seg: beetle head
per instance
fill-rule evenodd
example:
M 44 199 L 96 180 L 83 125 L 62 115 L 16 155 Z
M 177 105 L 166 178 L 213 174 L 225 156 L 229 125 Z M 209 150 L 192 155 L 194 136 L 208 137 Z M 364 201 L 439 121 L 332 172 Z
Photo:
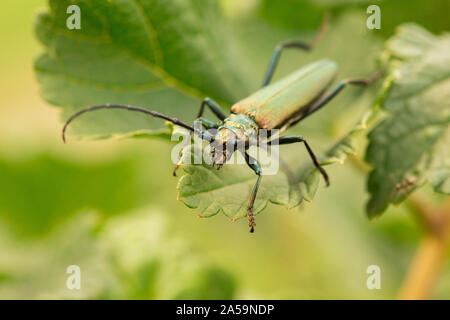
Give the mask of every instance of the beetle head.
M 235 133 L 231 130 L 227 128 L 220 128 L 217 132 L 214 138 L 213 142 L 211 142 L 211 155 L 212 167 L 216 164 L 218 165 L 218 171 L 222 167 L 224 163 L 230 159 L 236 149 L 237 141 L 237 137 Z

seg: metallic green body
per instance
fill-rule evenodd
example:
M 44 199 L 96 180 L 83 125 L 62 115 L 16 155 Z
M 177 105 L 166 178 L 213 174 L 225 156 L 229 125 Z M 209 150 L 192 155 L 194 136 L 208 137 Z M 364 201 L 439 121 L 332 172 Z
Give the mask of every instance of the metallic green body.
M 217 138 L 223 141 L 228 141 L 232 139 L 243 141 L 247 141 L 251 138 L 256 138 L 259 128 L 257 123 L 251 118 L 244 114 L 232 114 L 226 118 L 218 128 L 218 136 Z
M 337 63 L 326 59 L 323 59 L 308 65 L 302 68 L 282 79 L 257 91 L 246 98 L 238 102 L 232 106 L 231 111 L 234 114 L 244 114 L 250 117 L 257 123 L 259 127 L 268 130 L 282 127 L 289 119 L 302 113 L 307 111 L 309 106 L 319 97 L 320 97 L 329 86 L 335 77 L 337 70 Z

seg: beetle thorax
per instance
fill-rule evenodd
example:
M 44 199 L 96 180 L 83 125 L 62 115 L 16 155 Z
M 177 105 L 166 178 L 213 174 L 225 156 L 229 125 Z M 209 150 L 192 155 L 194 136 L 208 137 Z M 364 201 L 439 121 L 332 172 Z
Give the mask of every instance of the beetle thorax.
M 244 140 L 248 141 L 248 140 L 256 137 L 258 133 L 258 125 L 253 119 L 248 116 L 244 114 L 231 114 L 228 118 L 224 119 L 223 123 L 219 126 L 218 131 L 218 135 L 226 139 L 230 139 Z
M 213 141 L 211 144 L 211 156 L 214 163 L 222 164 L 229 160 L 234 152 L 239 148 L 247 148 L 251 140 L 257 138 L 258 131 L 258 127 L 254 120 L 243 114 L 231 114 L 228 118 L 227 117 L 218 128 Z

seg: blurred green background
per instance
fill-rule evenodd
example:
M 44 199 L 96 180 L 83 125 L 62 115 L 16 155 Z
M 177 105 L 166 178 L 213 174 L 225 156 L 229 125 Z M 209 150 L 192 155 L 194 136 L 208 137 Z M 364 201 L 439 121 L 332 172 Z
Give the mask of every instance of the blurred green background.
M 201 299 L 216 298 L 253 299 L 393 299 L 400 287 L 420 238 L 421 230 L 405 205 L 390 208 L 381 218 L 371 221 L 365 217 L 364 208 L 367 197 L 365 176 L 350 163 L 328 168 L 333 180 L 331 188 L 319 190 L 314 201 L 290 211 L 272 204 L 257 218 L 258 228 L 256 234 L 248 234 L 245 220 L 232 223 L 222 215 L 206 219 L 196 219 L 196 212 L 176 200 L 176 180 L 171 176 L 173 165 L 170 160 L 171 145 L 157 139 L 85 141 L 63 145 L 60 139 L 61 124 L 58 109 L 48 105 L 41 99 L 33 71 L 33 60 L 42 49 L 33 35 L 33 23 L 37 10 L 46 7 L 46 0 L 23 0 L 3 2 L 0 23 L 2 49 L 0 53 L 0 94 L 0 299 L 25 298 L 74 298 Z M 240 39 L 240 50 L 249 62 L 251 87 L 256 88 L 275 45 L 280 41 L 293 38 L 310 39 L 325 10 L 333 13 L 332 29 L 313 54 L 289 52 L 284 55 L 277 76 L 282 75 L 309 61 L 326 56 L 339 62 L 341 69 L 339 77 L 367 75 L 376 68 L 375 59 L 383 47 L 383 41 L 392 34 L 396 25 L 412 20 L 437 33 L 448 30 L 448 1 L 408 1 L 363 1 L 293 0 L 285 1 L 245 1 L 221 1 L 220 8 L 228 23 L 228 31 Z M 365 93 L 350 90 L 338 98 L 321 114 L 302 125 L 303 134 L 316 141 L 317 149 L 322 150 L 347 131 L 373 99 L 376 88 Z M 450 262 L 447 258 L 434 291 L 434 298 L 450 298 Z M 365 26 L 367 6 L 373 2 L 381 6 L 382 29 L 370 31 Z M 66 286 L 66 267 L 77 264 L 81 269 L 81 290 L 69 290 Z M 381 267 L 381 290 L 370 290 L 366 287 L 367 267 L 375 264 Z

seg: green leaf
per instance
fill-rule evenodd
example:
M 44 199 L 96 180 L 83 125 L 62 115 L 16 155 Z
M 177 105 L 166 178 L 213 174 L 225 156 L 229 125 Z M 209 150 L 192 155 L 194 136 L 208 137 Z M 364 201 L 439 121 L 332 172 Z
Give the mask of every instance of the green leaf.
M 366 159 L 374 168 L 369 176 L 368 187 L 371 197 L 367 205 L 367 214 L 372 217 L 383 212 L 390 203 L 398 203 L 405 199 L 413 190 L 427 181 L 431 182 L 437 192 L 450 194 L 450 155 L 449 151 L 450 139 L 450 35 L 444 35 L 439 37 L 414 24 L 405 24 L 398 28 L 397 33 L 388 41 L 385 55 L 390 61 L 389 75 L 383 93 L 386 97 L 381 107 L 387 112 L 386 118 L 377 125 L 369 135 L 370 143 L 367 150 Z
M 185 173 L 181 178 L 178 185 L 178 198 L 191 208 L 198 208 L 200 212 L 199 217 L 210 217 L 221 212 L 231 219 L 238 219 L 246 216 L 246 205 L 252 188 L 256 180 L 255 174 L 245 165 L 225 165 L 221 170 L 217 170 L 206 164 L 197 165 L 183 164 L 182 167 Z M 258 214 L 266 207 L 269 202 L 291 208 L 298 206 L 303 200 L 312 201 L 322 177 L 318 171 L 311 163 L 310 157 L 304 157 L 304 166 L 298 166 L 300 153 L 306 153 L 302 144 L 299 143 L 291 153 L 288 161 L 280 160 L 280 171 L 274 175 L 264 175 L 258 193 L 254 207 L 254 213 Z M 326 166 L 336 163 L 343 163 L 347 155 L 354 154 L 358 135 L 366 128 L 366 122 L 370 113 L 368 113 L 359 124 L 340 141 L 327 151 L 321 161 L 322 165 Z M 201 150 L 195 146 L 189 146 L 183 150 L 182 163 L 194 163 L 194 154 Z
M 66 0 L 49 0 L 50 10 L 38 16 L 35 32 L 45 48 L 45 52 L 36 60 L 35 69 L 43 97 L 50 103 L 62 107 L 64 119 L 76 110 L 87 106 L 110 103 L 135 105 L 162 112 L 189 121 L 193 120 L 202 99 L 207 96 L 227 105 L 248 94 L 244 71 L 239 67 L 239 60 L 221 24 L 221 19 L 214 2 L 202 0 L 184 1 L 146 0 L 82 0 L 75 2 L 81 9 L 81 30 L 69 30 L 66 26 L 66 8 L 74 2 Z M 138 131 L 145 134 L 151 134 L 164 126 L 163 121 L 137 114 L 114 109 L 85 115 L 74 123 L 74 131 L 80 134 L 87 134 L 101 137 Z

